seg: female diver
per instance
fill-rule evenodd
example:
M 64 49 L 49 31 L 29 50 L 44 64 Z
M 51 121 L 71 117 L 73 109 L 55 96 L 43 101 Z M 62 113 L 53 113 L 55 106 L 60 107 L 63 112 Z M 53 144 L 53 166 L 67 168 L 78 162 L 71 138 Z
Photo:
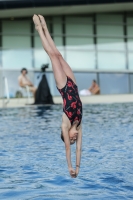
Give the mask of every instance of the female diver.
M 74 75 L 70 67 L 63 58 L 59 51 L 57 49 L 49 33 L 44 17 L 40 15 L 35 15 L 34 14 L 33 19 L 35 26 L 35 28 L 38 32 L 44 49 L 50 58 L 57 88 L 59 91 L 63 99 L 63 110 L 62 121 L 61 130 L 62 128 L 61 135 L 61 139 L 64 141 L 65 145 L 66 153 L 66 157 L 68 165 L 69 172 L 72 178 L 76 178 L 79 172 L 80 163 L 81 157 L 82 133 L 81 123 L 82 117 L 82 103 L 79 97 L 78 90 L 78 89 Z M 72 167 L 71 160 L 71 150 L 70 145 L 75 143 L 76 140 L 76 167 L 75 171 Z

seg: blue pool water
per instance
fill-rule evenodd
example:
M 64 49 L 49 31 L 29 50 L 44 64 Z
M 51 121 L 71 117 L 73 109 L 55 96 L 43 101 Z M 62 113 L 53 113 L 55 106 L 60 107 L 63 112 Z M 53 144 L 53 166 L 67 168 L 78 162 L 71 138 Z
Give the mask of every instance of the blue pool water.
M 82 159 L 79 176 L 75 179 L 70 178 L 67 168 L 64 145 L 60 138 L 60 130 L 62 107 L 61 105 L 48 106 L 44 107 L 32 107 L 9 109 L 0 109 L 0 200 L 41 200 L 45 199 L 50 200 L 113 200 L 120 200 L 133 199 L 133 104 L 107 104 L 105 105 L 84 105 L 83 130 L 83 136 Z M 75 144 L 72 147 L 72 158 L 73 168 L 75 165 Z

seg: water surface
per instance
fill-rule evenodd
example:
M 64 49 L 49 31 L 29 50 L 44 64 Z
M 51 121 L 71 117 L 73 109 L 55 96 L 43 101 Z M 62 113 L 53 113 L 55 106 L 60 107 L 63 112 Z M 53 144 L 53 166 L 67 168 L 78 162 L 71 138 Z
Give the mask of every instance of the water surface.
M 60 131 L 62 107 L 61 105 L 48 106 L 42 107 L 32 107 L 8 109 L 0 109 L 0 200 L 41 200 L 45 199 L 50 200 L 83 200 L 87 199 L 92 200 L 120 200 L 133 199 L 133 104 L 105 104 L 103 105 L 84 105 L 83 130 L 82 161 L 79 175 L 76 179 L 72 179 L 69 175 L 66 162 L 64 145 L 60 138 Z M 75 165 L 75 144 L 72 147 L 72 158 L 73 168 Z

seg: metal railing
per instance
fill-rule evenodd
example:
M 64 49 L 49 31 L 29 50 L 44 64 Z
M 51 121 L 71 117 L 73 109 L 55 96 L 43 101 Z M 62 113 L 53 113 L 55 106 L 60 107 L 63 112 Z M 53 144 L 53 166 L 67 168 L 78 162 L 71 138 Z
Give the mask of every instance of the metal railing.
M 3 107 L 7 106 L 7 104 L 8 104 L 10 100 L 9 91 L 8 82 L 7 78 L 3 76 Z M 6 101 L 5 99 L 6 96 Z

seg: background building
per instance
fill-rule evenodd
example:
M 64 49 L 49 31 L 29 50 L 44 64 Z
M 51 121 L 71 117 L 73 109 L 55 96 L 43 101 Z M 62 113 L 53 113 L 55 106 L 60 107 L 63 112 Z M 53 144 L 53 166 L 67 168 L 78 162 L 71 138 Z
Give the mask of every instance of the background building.
M 10 96 L 14 97 L 16 92 L 19 88 L 17 81 L 21 68 L 26 67 L 29 71 L 29 76 L 36 86 L 39 80 L 38 77 L 41 65 L 44 64 L 49 63 L 49 70 L 47 70 L 47 75 L 51 90 L 53 95 L 59 95 L 58 91 L 56 90 L 50 61 L 43 49 L 38 35 L 34 28 L 34 25 L 32 21 L 32 15 L 35 13 L 44 15 L 50 32 L 58 48 L 65 59 L 73 69 L 79 86 L 79 90 L 89 87 L 93 79 L 97 80 L 101 89 L 101 94 L 112 94 L 133 93 L 133 1 L 127 1 L 121 0 L 111 1 L 95 0 L 91 1 L 79 0 L 27 0 L 5 1 L 0 1 L 0 95 L 2 95 L 2 76 L 5 75 L 8 79 L 9 84 Z

